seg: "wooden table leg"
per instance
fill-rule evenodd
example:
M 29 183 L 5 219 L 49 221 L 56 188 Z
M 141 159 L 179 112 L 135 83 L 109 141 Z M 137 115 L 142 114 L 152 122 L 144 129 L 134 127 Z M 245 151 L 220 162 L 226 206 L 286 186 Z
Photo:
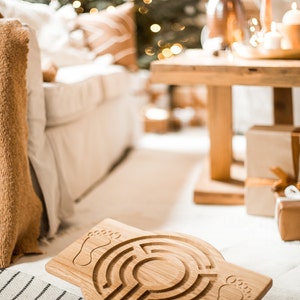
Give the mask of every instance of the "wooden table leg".
M 239 205 L 244 203 L 244 170 L 243 166 L 232 165 L 232 91 L 231 87 L 227 87 L 207 86 L 208 98 L 209 127 L 210 141 L 210 149 L 209 162 L 205 163 L 201 174 L 196 184 L 194 192 L 194 202 L 198 204 L 208 204 Z M 231 171 L 237 175 L 237 179 L 233 179 Z
M 207 88 L 209 123 L 210 145 L 210 173 L 211 179 L 225 181 L 230 180 L 230 168 L 232 161 L 232 88 L 229 86 L 224 86 L 220 87 L 216 86 L 208 86 Z
M 293 120 L 293 109 L 292 92 L 292 88 L 273 88 L 273 101 L 274 113 L 273 111 L 274 119 L 274 124 L 287 124 L 291 125 L 294 123 Z

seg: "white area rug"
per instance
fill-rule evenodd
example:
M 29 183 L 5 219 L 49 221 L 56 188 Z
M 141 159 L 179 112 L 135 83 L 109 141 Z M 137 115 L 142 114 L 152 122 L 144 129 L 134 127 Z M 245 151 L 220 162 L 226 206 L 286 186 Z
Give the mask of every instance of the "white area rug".
M 81 296 L 80 289 L 47 273 L 44 268 L 47 261 L 85 233 L 104 218 L 110 218 L 144 230 L 155 231 L 167 231 L 191 234 L 204 240 L 211 244 L 221 252 L 227 261 L 271 277 L 274 285 L 264 299 L 271 300 L 300 300 L 300 242 L 282 242 L 274 219 L 247 215 L 244 206 L 197 205 L 193 203 L 193 189 L 201 169 L 203 161 L 208 153 L 209 141 L 206 129 L 192 129 L 162 135 L 148 134 L 142 139 L 138 148 L 131 152 L 125 161 L 120 165 L 102 182 L 76 205 L 76 215 L 62 231 L 59 236 L 48 244 L 42 245 L 45 255 L 26 257 L 18 261 L 11 269 L 20 270 L 31 274 L 56 286 Z M 234 149 L 241 154 L 246 146 L 243 137 L 235 137 L 234 142 Z

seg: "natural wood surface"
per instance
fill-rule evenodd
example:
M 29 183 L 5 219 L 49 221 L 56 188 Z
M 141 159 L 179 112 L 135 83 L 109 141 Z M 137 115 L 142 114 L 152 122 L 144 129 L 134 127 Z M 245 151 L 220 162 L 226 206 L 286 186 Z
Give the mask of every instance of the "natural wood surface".
M 207 86 L 208 94 L 208 108 L 210 143 L 210 165 L 209 167 L 211 180 L 227 181 L 232 184 L 232 175 L 230 170 L 232 161 L 232 86 L 236 85 L 259 86 L 268 86 L 273 87 L 274 121 L 275 124 L 293 124 L 293 108 L 291 87 L 300 86 L 300 60 L 266 59 L 247 59 L 235 56 L 230 51 L 220 52 L 217 57 L 200 49 L 189 49 L 180 55 L 167 59 L 159 61 L 154 61 L 151 65 L 151 83 L 162 83 L 174 85 L 185 85 L 202 84 Z M 218 190 L 213 189 L 209 198 L 214 199 Z M 219 185 L 209 185 L 218 188 Z M 236 197 L 235 192 L 231 196 Z M 195 198 L 195 202 L 199 201 Z M 208 192 L 205 188 L 205 193 Z
M 281 87 L 291 87 L 300 86 L 300 60 L 253 59 L 246 59 L 234 56 L 229 52 L 223 52 L 218 57 L 201 50 L 195 49 L 190 49 L 180 55 L 167 59 L 159 61 L 155 61 L 151 63 L 151 83 L 163 83 L 177 85 L 184 85 L 199 84 L 223 86 L 242 85 Z
M 260 0 L 242 0 L 242 2 L 245 8 L 247 19 L 254 18 L 259 19 L 260 17 Z
M 199 204 L 236 205 L 244 205 L 244 198 L 245 190 L 244 192 L 245 169 L 242 162 L 233 162 L 230 169 L 231 173 L 231 178 L 225 181 L 215 180 L 210 177 L 209 161 L 208 160 L 203 163 L 203 168 L 194 188 L 194 198 L 193 196 L 194 203 Z
M 293 124 L 293 108 L 292 89 L 290 88 L 274 88 L 274 94 L 273 101 L 274 113 L 273 111 L 274 117 L 274 123 L 277 124 Z
M 190 236 L 174 233 L 155 233 L 140 230 L 110 219 L 105 219 L 55 257 L 47 263 L 46 268 L 48 272 L 81 287 L 85 300 L 107 299 L 126 300 L 159 299 L 207 299 L 211 300 L 222 299 L 234 300 L 243 299 L 261 299 L 272 286 L 272 279 L 268 277 L 240 267 L 225 261 L 221 254 L 211 245 L 200 239 Z
M 232 92 L 231 87 L 221 86 L 221 87 L 209 85 L 207 88 L 208 117 L 209 115 L 208 123 L 210 135 L 210 176 L 212 179 L 225 180 L 230 180 L 230 167 L 232 160 Z

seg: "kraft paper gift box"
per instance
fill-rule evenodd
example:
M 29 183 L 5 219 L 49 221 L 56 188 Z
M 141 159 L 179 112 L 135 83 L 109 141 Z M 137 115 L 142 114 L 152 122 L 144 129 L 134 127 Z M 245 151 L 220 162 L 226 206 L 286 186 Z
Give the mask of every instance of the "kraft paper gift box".
M 281 185 L 283 180 L 279 177 L 283 172 L 287 181 L 285 186 L 297 181 L 299 176 L 300 128 L 289 125 L 285 125 L 263 126 L 255 125 L 246 132 L 246 140 L 247 144 L 246 151 L 246 162 L 245 201 L 246 209 L 248 214 L 273 217 L 275 209 L 275 200 L 273 187 L 276 185 Z M 275 167 L 280 170 L 280 174 L 276 174 L 270 170 Z
M 276 220 L 281 238 L 281 239 L 285 241 L 300 240 L 300 193 L 298 189 L 293 186 L 289 186 L 287 189 L 291 188 L 298 191 L 291 197 L 287 192 L 284 196 L 281 193 L 276 195 L 276 203 L 275 214 Z

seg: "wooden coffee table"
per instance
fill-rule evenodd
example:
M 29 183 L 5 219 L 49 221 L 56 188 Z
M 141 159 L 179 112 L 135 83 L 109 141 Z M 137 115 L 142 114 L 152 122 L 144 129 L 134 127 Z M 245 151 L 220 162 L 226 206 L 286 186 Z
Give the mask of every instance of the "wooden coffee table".
M 232 173 L 233 162 L 232 145 L 232 85 L 265 86 L 273 87 L 274 124 L 293 124 L 292 87 L 300 86 L 300 60 L 270 59 L 245 59 L 234 56 L 229 52 L 220 53 L 217 57 L 200 49 L 190 49 L 178 56 L 163 60 L 151 62 L 151 83 L 163 83 L 171 85 L 185 85 L 202 84 L 207 86 L 210 145 L 210 151 L 208 169 L 205 174 L 201 174 L 199 181 L 195 189 L 194 197 L 195 203 L 228 204 L 242 204 L 244 199 L 243 179 L 233 178 Z

